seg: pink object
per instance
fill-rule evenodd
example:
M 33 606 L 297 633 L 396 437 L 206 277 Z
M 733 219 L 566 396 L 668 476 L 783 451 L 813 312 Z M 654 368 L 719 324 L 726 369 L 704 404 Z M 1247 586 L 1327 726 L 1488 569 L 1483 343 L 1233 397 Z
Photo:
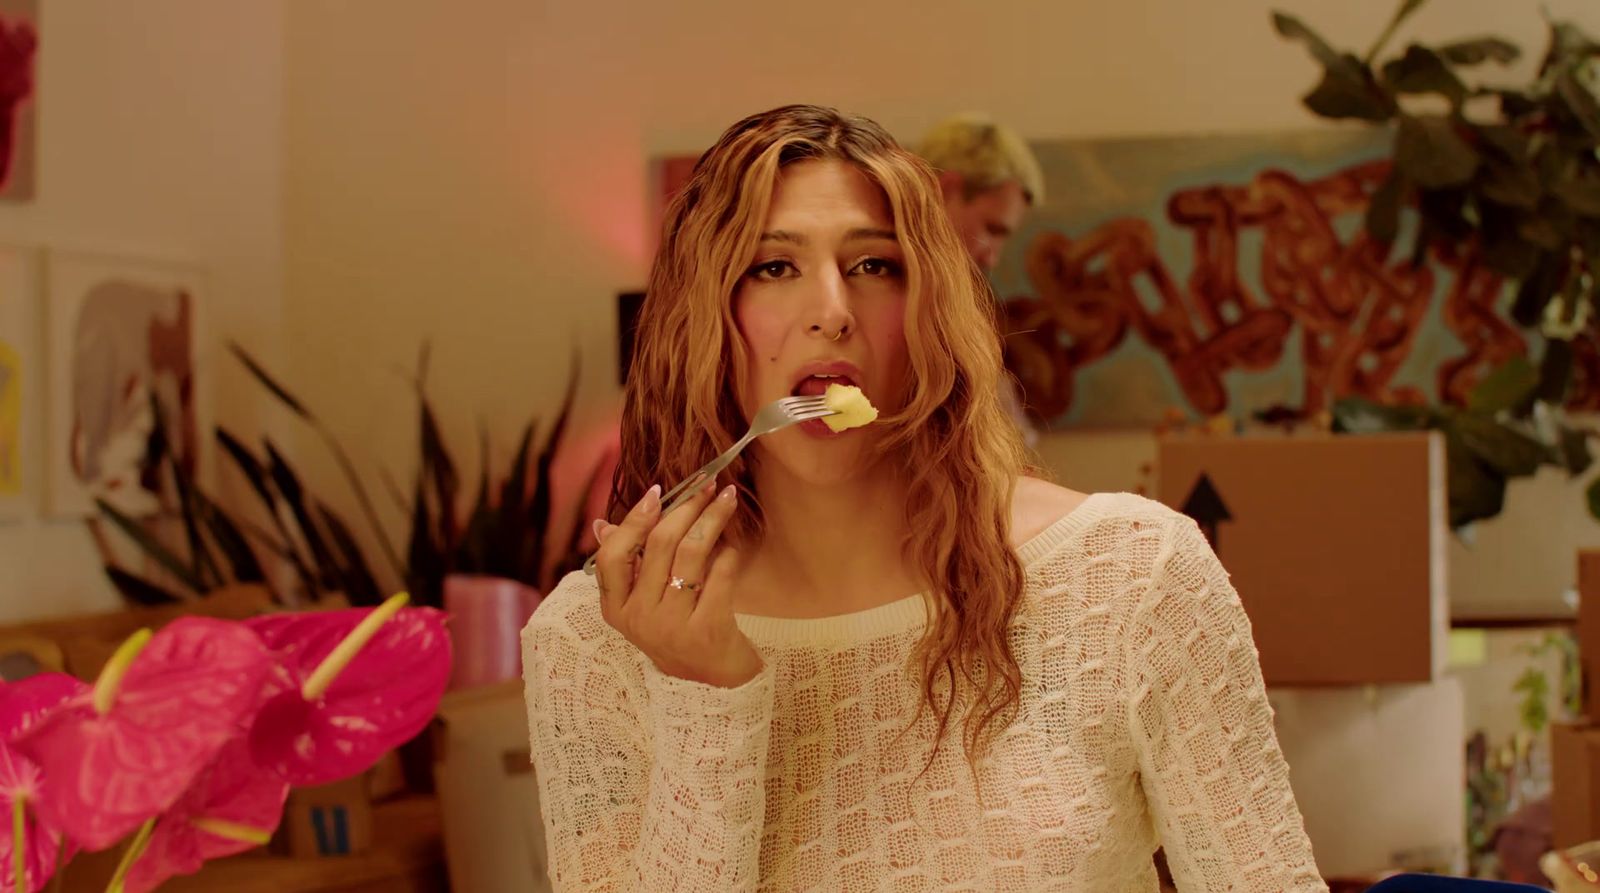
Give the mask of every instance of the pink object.
M 538 590 L 513 580 L 494 576 L 450 575 L 444 581 L 444 608 L 450 616 L 450 632 L 454 645 L 454 664 L 450 682 L 451 690 L 497 683 L 520 676 L 520 631 L 543 597 Z
M 384 752 L 414 737 L 432 718 L 449 677 L 451 655 L 442 612 L 428 608 L 405 608 L 383 625 L 317 700 L 307 702 L 300 687 L 335 647 L 372 609 L 273 615 L 244 621 L 278 657 L 288 674 L 267 684 L 278 691 L 266 698 L 249 735 L 253 760 L 295 786 L 317 785 L 356 775 L 373 765 Z
M 272 658 L 256 636 L 240 625 L 207 618 L 185 617 L 160 630 L 128 668 L 110 709 L 102 715 L 94 706 L 92 689 L 73 695 L 18 739 L 18 750 L 37 765 L 43 774 L 42 796 L 36 807 L 40 818 L 91 852 L 109 847 L 150 818 L 171 806 L 228 740 L 239 732 L 242 720 L 255 706 Z
M 278 776 L 257 766 L 252 759 L 248 739 L 242 735 L 231 740 L 197 778 L 181 799 L 158 820 L 143 856 L 133 866 L 125 882 L 126 893 L 146 893 L 173 876 L 196 873 L 206 860 L 232 855 L 260 845 L 262 841 L 245 839 L 238 831 L 257 831 L 263 838 L 275 830 L 280 822 L 289 787 Z
M 84 683 L 64 674 L 46 672 L 15 683 L 0 685 L 0 814 L 7 818 L 0 839 L 0 877 L 6 890 L 16 890 L 14 851 L 15 840 L 11 832 L 9 819 L 19 798 L 24 802 L 24 860 L 25 881 L 21 888 L 29 891 L 42 890 L 57 868 L 56 861 L 62 843 L 60 831 L 39 819 L 28 805 L 37 803 L 41 796 L 42 774 L 37 766 L 14 749 L 10 742 L 37 724 L 46 715 L 66 700 L 88 689 Z M 74 855 L 76 848 L 69 844 L 66 853 L 68 860 Z

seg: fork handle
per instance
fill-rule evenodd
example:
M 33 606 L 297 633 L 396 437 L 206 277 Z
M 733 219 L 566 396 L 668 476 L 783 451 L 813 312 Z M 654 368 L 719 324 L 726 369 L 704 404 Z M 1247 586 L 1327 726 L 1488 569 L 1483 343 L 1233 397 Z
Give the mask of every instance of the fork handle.
M 662 512 L 662 518 L 694 496 L 697 490 L 691 487 L 691 483 L 698 481 L 703 484 L 706 480 L 713 480 L 734 461 L 742 450 L 753 438 L 749 434 L 668 491 L 663 498 L 665 502 Z M 591 576 L 595 574 L 597 554 L 589 556 L 583 566 L 584 571 Z

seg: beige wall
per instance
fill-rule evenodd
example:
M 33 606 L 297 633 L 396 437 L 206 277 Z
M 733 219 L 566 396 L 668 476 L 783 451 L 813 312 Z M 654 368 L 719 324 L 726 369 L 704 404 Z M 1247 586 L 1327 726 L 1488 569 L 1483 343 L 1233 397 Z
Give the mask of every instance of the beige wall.
M 613 396 L 612 295 L 641 284 L 646 270 L 646 160 L 651 154 L 698 149 L 743 114 L 793 100 L 827 103 L 874 117 L 907 140 L 943 114 L 985 108 L 1033 137 L 1255 131 L 1318 125 L 1296 103 L 1316 74 L 1303 49 L 1276 38 L 1262 0 L 994 3 L 976 18 L 970 5 L 822 0 L 800 7 L 715 0 L 695 4 L 537 3 L 491 0 L 464 8 L 425 0 L 297 0 L 286 12 L 285 320 L 292 374 L 366 458 L 402 471 L 412 456 L 411 410 L 395 368 L 409 366 L 423 337 L 434 341 L 434 392 L 466 451 L 477 416 L 488 417 L 503 442 L 523 416 L 552 406 L 573 344 L 586 358 L 585 396 L 597 417 Z M 1536 570 L 1455 549 L 1462 603 L 1495 605 L 1527 597 L 1549 605 L 1564 586 L 1566 543 L 1544 543 Z M 1544 40 L 1540 4 L 1527 0 L 1456 0 L 1425 6 L 1408 32 L 1433 38 L 1490 32 L 1506 34 L 1536 53 Z M 1137 475 L 1114 451 L 1118 436 L 1047 442 L 1051 463 L 1068 483 L 1101 490 Z M 1389 0 L 1337 3 L 1283 2 L 1338 43 L 1365 46 L 1395 6 Z M 1528 538 L 1549 514 L 1541 499 L 1567 503 L 1563 486 L 1513 494 L 1509 534 L 1485 528 L 1483 545 Z M 1580 0 L 1549 3 L 1552 14 L 1576 16 L 1600 32 L 1600 14 Z M 1583 522 L 1570 535 L 1600 542 L 1600 527 Z M 1145 439 L 1132 436 L 1133 455 L 1154 454 Z
M 38 65 L 38 177 L 33 201 L 0 204 L 0 242 L 44 248 L 77 249 L 198 262 L 206 271 L 211 293 L 202 296 L 212 332 L 247 336 L 275 356 L 281 306 L 281 159 L 282 9 L 277 3 L 215 3 L 208 0 L 143 0 L 135 4 L 102 0 L 42 0 Z M 0 523 L 0 621 L 116 606 L 81 522 L 46 521 L 35 513 L 17 523 Z M 229 363 L 218 363 L 215 344 L 203 348 L 201 372 L 215 371 L 210 381 L 217 420 L 248 433 L 257 427 L 254 394 Z

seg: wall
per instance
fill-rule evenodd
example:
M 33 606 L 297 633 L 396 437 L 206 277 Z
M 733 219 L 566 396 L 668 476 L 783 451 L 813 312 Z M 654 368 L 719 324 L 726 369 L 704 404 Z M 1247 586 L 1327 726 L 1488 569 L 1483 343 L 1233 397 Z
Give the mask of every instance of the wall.
M 584 396 L 594 419 L 613 396 L 612 296 L 642 283 L 646 269 L 646 159 L 654 154 L 699 149 L 743 114 L 791 101 L 822 102 L 872 116 L 908 141 L 941 115 L 984 108 L 1032 137 L 1139 135 L 1320 127 L 1296 102 L 1317 75 L 1303 48 L 1276 38 L 1262 0 L 1217 0 L 1203 4 L 1137 0 L 1112 4 L 997 2 L 976 18 L 965 4 L 817 2 L 798 9 L 718 0 L 691 5 L 482 1 L 468 15 L 427 0 L 301 0 L 286 8 L 285 322 L 292 374 L 366 463 L 408 473 L 413 452 L 412 412 L 400 370 L 411 367 L 423 338 L 433 341 L 432 394 L 468 456 L 476 418 L 487 418 L 503 449 L 524 417 L 553 407 L 574 345 L 584 354 Z M 1497 614 L 1527 598 L 1554 612 L 1571 578 L 1568 541 L 1537 535 L 1556 502 L 1566 535 L 1600 544 L 1600 526 L 1571 520 L 1567 488 L 1543 483 L 1527 495 L 1513 491 L 1507 534 L 1485 525 L 1477 557 L 1456 545 L 1458 601 Z M 1425 6 L 1398 39 L 1500 32 L 1537 55 L 1544 43 L 1541 5 L 1530 0 L 1459 0 Z M 1136 462 L 1121 462 L 1114 437 L 1056 437 L 1043 449 L 1065 482 L 1089 489 L 1137 477 Z M 1334 44 L 1365 47 L 1395 6 L 1386 0 L 1339 4 L 1295 0 L 1281 5 L 1312 23 Z M 1600 32 L 1600 15 L 1578 0 L 1547 4 Z M 1490 543 L 1544 561 L 1531 578 Z M 1112 462 L 1073 462 L 1084 450 Z M 1136 454 L 1153 449 L 1132 437 Z
M 211 292 L 203 297 L 210 332 L 220 337 L 243 337 L 275 359 L 281 288 L 281 116 L 283 15 L 279 3 L 218 4 L 200 0 L 146 0 L 133 5 L 106 0 L 43 0 L 40 15 L 41 48 L 38 60 L 38 174 L 36 198 L 29 202 L 0 204 L 0 242 L 196 261 L 206 268 Z M 0 526 L 0 621 L 113 607 L 117 604 L 82 523 L 33 517 Z M 219 361 L 216 342 L 206 345 L 201 372 L 210 371 L 217 419 L 248 434 L 258 428 L 255 393 L 229 363 Z

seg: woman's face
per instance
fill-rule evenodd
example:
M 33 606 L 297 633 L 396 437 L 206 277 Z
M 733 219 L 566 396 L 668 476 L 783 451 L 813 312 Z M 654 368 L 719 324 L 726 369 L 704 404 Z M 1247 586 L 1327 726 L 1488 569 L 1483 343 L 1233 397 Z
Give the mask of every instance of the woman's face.
M 748 347 L 750 366 L 741 400 L 747 420 L 770 401 L 797 394 L 821 393 L 829 381 L 856 385 L 884 415 L 901 408 L 908 378 L 904 329 L 906 290 L 904 254 L 896 237 L 891 209 L 883 191 L 855 165 L 833 159 L 793 163 L 781 169 L 754 260 L 741 279 L 733 299 L 736 324 Z M 790 427 L 756 442 L 766 461 L 775 461 L 800 478 L 817 483 L 846 481 L 876 461 L 881 429 L 876 424 L 835 434 L 819 421 Z

